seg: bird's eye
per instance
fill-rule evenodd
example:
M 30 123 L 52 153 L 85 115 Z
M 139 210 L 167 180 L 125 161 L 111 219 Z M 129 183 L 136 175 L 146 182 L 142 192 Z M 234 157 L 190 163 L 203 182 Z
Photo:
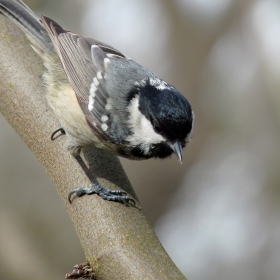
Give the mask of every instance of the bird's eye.
M 156 131 L 159 135 L 162 131 L 162 129 L 157 125 L 155 125 L 154 127 L 155 133 Z

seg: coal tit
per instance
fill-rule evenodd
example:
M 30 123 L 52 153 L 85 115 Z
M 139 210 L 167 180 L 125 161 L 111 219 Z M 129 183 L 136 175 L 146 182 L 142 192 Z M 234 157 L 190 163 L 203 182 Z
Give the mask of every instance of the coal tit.
M 174 87 L 161 79 L 111 46 L 96 40 L 79 35 L 64 29 L 51 19 L 43 16 L 39 19 L 21 0 L 0 0 L 0 11 L 14 22 L 24 31 L 31 42 L 32 47 L 41 57 L 46 68 L 44 79 L 47 90 L 47 99 L 63 128 L 58 130 L 66 134 L 67 144 L 68 149 L 78 162 L 92 182 L 92 188 L 79 188 L 72 191 L 69 195 L 69 202 L 74 193 L 78 196 L 95 193 L 105 199 L 127 203 L 134 201 L 122 191 L 104 189 L 89 171 L 80 155 L 81 149 L 85 147 L 97 148 L 129 159 L 142 160 L 140 159 L 159 158 L 164 159 L 175 153 L 182 162 L 182 150 L 191 138 L 194 116 L 191 106 L 185 97 Z M 57 131 L 51 136 L 54 140 Z

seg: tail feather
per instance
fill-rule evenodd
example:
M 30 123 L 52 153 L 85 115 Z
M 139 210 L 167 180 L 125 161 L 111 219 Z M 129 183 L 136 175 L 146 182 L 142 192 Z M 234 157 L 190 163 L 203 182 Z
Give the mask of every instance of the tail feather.
M 18 0 L 0 0 L 0 12 L 10 19 L 12 21 L 21 29 L 25 32 L 29 39 L 34 45 L 35 48 L 40 49 L 44 52 L 48 53 L 54 51 L 53 46 L 49 37 L 45 29 L 40 20 L 29 7 L 25 5 L 22 1 Z

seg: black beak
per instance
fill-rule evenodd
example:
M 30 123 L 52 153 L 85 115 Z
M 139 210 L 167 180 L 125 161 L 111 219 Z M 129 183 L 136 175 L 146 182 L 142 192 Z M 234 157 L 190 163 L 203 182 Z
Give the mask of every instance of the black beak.
M 177 156 L 180 163 L 182 163 L 182 147 L 181 143 L 177 142 L 173 143 L 175 144 L 171 144 L 171 143 L 169 144 L 172 149 Z

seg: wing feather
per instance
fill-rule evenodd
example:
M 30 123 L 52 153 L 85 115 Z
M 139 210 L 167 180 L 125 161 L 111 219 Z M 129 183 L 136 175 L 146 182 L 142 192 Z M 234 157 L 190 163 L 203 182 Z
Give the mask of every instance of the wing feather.
M 111 46 L 93 39 L 84 37 L 68 31 L 59 26 L 56 22 L 46 17 L 42 16 L 41 20 L 47 31 L 54 45 L 59 56 L 70 83 L 74 90 L 79 103 L 87 121 L 94 132 L 105 140 L 110 141 L 110 137 L 106 131 L 108 126 L 107 118 L 109 119 L 109 113 L 105 109 L 107 103 L 110 97 L 106 88 L 105 64 L 104 60 L 107 56 L 109 54 L 119 57 L 125 57 L 123 54 Z

